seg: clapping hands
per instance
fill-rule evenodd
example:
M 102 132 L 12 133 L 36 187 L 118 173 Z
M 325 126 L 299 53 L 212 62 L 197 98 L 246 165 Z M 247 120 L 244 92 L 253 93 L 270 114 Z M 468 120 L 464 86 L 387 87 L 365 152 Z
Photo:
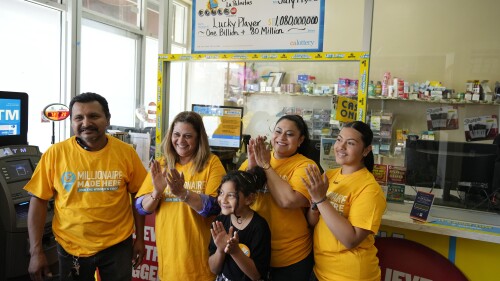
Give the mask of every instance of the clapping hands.
M 159 194 L 163 194 L 164 190 L 166 189 L 167 185 L 170 186 L 171 193 L 178 197 L 182 195 L 185 195 L 186 191 L 184 187 L 184 183 L 185 181 L 183 173 L 179 173 L 177 170 L 173 169 L 162 169 L 161 164 L 156 160 L 152 160 L 150 164 L 150 168 L 152 180 L 154 188 Z
M 167 171 L 166 169 L 162 170 L 162 168 L 160 164 L 157 160 L 152 160 L 150 164 L 150 169 L 151 173 L 152 181 L 154 188 L 159 194 L 163 194 L 163 192 L 167 186 Z
M 218 251 L 222 253 L 230 254 L 231 255 L 236 253 L 239 249 L 239 239 L 238 235 L 233 226 L 229 227 L 229 233 L 226 232 L 222 223 L 218 221 L 212 222 L 211 234 Z
M 248 153 L 248 169 L 258 166 L 262 167 L 266 166 L 270 163 L 271 157 L 270 150 L 267 146 L 265 142 L 267 138 L 264 136 L 257 136 L 257 138 L 250 140 L 247 151 Z
M 328 179 L 325 173 L 322 175 L 318 167 L 314 165 L 308 165 L 306 169 L 307 181 L 303 177 L 302 180 L 310 195 L 313 202 L 317 202 L 324 198 L 326 194 L 329 187 Z

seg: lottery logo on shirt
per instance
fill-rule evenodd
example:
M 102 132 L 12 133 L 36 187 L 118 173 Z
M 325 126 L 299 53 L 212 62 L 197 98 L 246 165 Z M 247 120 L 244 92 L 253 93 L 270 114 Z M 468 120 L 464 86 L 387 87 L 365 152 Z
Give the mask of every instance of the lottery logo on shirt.
M 76 180 L 76 175 L 72 172 L 64 172 L 61 178 L 61 182 L 65 190 L 69 192 L 71 189 Z
M 250 250 L 245 244 L 239 243 L 239 246 L 243 253 L 248 257 L 250 257 Z

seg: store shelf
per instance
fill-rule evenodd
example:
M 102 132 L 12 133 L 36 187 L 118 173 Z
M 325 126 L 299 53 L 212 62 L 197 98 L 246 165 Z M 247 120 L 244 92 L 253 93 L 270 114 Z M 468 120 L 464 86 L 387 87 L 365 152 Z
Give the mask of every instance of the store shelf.
M 453 99 L 432 100 L 414 99 L 393 98 L 391 97 L 368 97 L 368 100 L 392 101 L 411 102 L 429 103 L 432 104 L 443 104 L 464 105 L 487 105 L 500 106 L 500 102 L 496 102 L 474 101 L 460 101 Z
M 267 91 L 257 92 L 249 92 L 245 85 L 254 80 L 258 83 L 269 82 L 265 76 L 269 76 L 271 72 L 286 74 L 288 78 L 281 84 L 294 84 L 300 75 L 316 76 L 317 86 L 331 85 L 335 77 L 349 77 L 359 81 L 357 95 L 354 99 L 354 103 L 357 103 L 356 119 L 366 121 L 366 110 L 367 80 L 369 65 L 369 54 L 365 52 L 316 52 L 282 53 L 277 53 L 219 53 L 197 54 L 159 54 L 159 72 L 158 89 L 159 105 L 163 104 L 170 94 L 168 87 L 164 87 L 163 82 L 170 81 L 169 65 L 179 63 L 187 63 L 192 65 L 191 71 L 196 72 L 195 78 L 196 83 L 186 82 L 191 85 L 188 89 L 192 100 L 204 103 L 212 103 L 219 100 L 216 93 L 224 93 L 224 100 L 234 101 L 241 106 L 246 98 L 253 96 L 259 97 L 268 96 L 274 96 L 280 98 L 290 97 L 291 101 L 287 102 L 288 106 L 307 104 L 311 102 L 321 106 L 311 105 L 307 107 L 317 108 L 332 107 L 331 102 L 327 102 L 324 98 L 332 99 L 332 94 L 305 94 L 301 92 L 288 92 L 283 88 L 278 92 Z M 211 62 L 231 63 L 234 65 L 222 67 L 218 64 L 214 64 L 213 72 L 207 64 Z M 166 127 L 162 124 L 160 119 L 157 123 L 157 127 Z M 157 116 L 161 116 L 161 106 L 157 110 Z M 318 63 L 324 63 L 324 67 L 318 69 Z M 272 80 L 272 87 L 276 86 Z M 303 101 L 300 96 L 307 99 Z M 324 89 L 324 93 L 330 93 Z M 210 95 L 204 93 L 215 93 Z M 237 85 L 237 90 L 233 87 Z M 280 102 L 278 106 L 283 106 Z
M 313 94 L 309 94 L 298 92 L 294 93 L 284 92 L 243 92 L 243 95 L 248 96 L 258 95 L 265 96 L 273 95 L 280 96 L 297 96 L 316 97 L 332 97 L 335 96 L 331 94 L 319 95 Z
M 460 101 L 452 99 L 434 100 L 413 99 L 409 99 L 386 97 L 368 97 L 369 100 L 387 101 L 402 102 L 415 102 L 433 104 L 441 104 L 464 105 L 485 105 L 500 106 L 500 102 L 495 102 L 473 101 Z M 291 92 L 269 92 L 263 91 L 261 92 L 243 92 L 243 95 L 247 96 L 254 95 L 266 95 L 289 96 L 296 96 L 319 97 L 332 97 L 337 95 L 329 94 L 322 95 L 316 94 L 311 94 L 299 92 L 289 93 Z

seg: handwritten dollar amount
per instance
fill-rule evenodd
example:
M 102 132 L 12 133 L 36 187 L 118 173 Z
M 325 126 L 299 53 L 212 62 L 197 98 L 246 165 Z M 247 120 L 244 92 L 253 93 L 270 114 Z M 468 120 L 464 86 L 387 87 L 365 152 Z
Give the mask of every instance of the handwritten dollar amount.
M 283 25 L 292 26 L 302 26 L 318 24 L 319 19 L 318 16 L 288 16 L 284 15 L 286 16 L 277 16 L 274 18 L 270 18 L 269 21 L 269 25 L 280 26 L 285 26 Z

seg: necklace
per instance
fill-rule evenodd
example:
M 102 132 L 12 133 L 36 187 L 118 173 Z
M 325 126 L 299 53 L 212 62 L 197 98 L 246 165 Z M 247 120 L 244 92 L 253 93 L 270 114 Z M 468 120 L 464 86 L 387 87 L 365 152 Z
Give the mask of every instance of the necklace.
M 236 218 L 236 221 L 238 224 L 242 224 L 246 219 L 246 218 L 247 217 L 243 218 L 241 216 Z
M 247 219 L 252 217 L 252 214 L 247 214 L 247 215 L 243 217 L 244 216 L 236 216 L 235 214 L 236 219 L 236 223 L 241 225 L 242 224 L 247 221 Z

